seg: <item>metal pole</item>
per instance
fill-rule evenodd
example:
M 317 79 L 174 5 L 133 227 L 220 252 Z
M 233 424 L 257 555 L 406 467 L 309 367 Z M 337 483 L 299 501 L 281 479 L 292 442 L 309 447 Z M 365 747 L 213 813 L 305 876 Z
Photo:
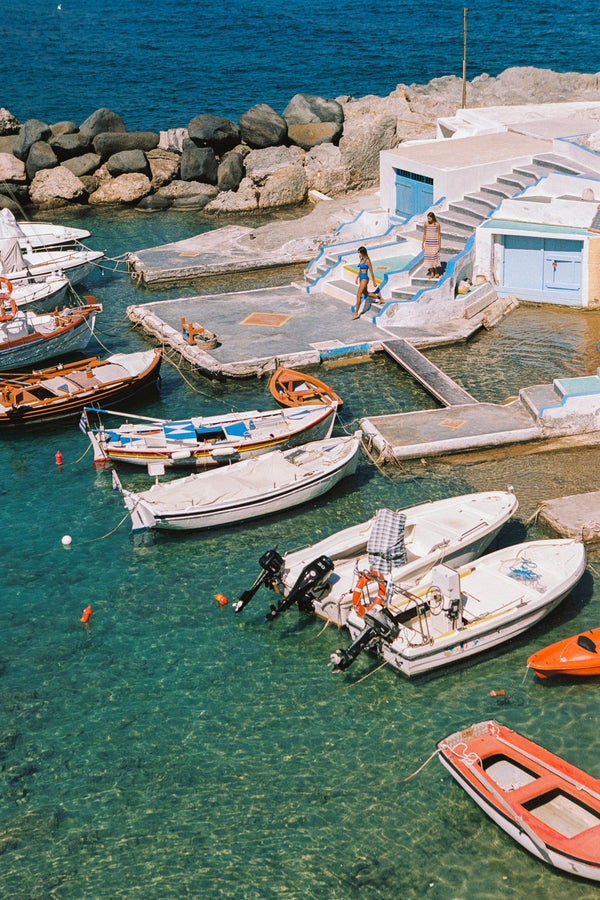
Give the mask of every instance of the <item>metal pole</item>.
M 464 7 L 463 10 L 463 69 L 462 92 L 462 109 L 466 108 L 466 59 L 467 37 L 467 16 L 468 8 Z

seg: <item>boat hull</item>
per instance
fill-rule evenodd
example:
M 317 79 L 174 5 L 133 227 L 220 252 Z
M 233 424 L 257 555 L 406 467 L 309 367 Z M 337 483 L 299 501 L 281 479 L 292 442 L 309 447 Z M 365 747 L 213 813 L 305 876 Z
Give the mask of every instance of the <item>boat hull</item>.
M 249 496 L 240 502 L 222 503 L 180 511 L 160 511 L 140 497 L 125 491 L 124 498 L 132 517 L 133 530 L 151 528 L 159 530 L 174 531 L 206 530 L 219 526 L 233 524 L 280 512 L 318 498 L 330 490 L 343 479 L 355 473 L 361 444 L 357 438 L 343 438 L 336 441 L 346 441 L 347 447 L 343 456 L 331 470 L 303 478 L 296 482 L 284 484 L 273 490 Z M 212 473 L 205 473 L 192 478 L 204 479 L 212 477 Z M 244 468 L 245 462 L 233 464 L 231 469 Z M 262 458 L 268 466 L 272 454 L 266 454 Z M 317 448 L 316 444 L 308 444 L 304 449 Z M 332 439 L 328 442 L 319 442 L 333 445 L 337 439 Z M 218 477 L 220 471 L 214 474 Z
M 543 678 L 561 675 L 582 676 L 600 676 L 600 627 L 568 638 L 546 647 L 532 655 L 527 662 L 528 667 L 532 668 L 538 677 Z M 592 650 L 586 641 L 590 642 L 596 649 Z
M 437 748 L 440 762 L 463 789 L 488 816 L 524 849 L 550 866 L 574 875 L 596 881 L 600 880 L 600 781 L 497 722 L 490 721 L 476 724 L 439 742 Z
M 92 338 L 96 319 L 96 312 L 88 312 L 79 317 L 75 317 L 70 325 L 56 329 L 53 333 L 46 335 L 39 334 L 30 336 L 27 341 L 15 346 L 11 346 L 11 342 L 0 343 L 0 371 L 35 365 L 53 358 L 85 349 Z
M 298 371 L 279 366 L 272 376 L 269 383 L 269 389 L 276 402 L 287 408 L 302 405 L 337 403 L 338 407 L 343 405 L 341 398 L 328 386 L 318 379 Z

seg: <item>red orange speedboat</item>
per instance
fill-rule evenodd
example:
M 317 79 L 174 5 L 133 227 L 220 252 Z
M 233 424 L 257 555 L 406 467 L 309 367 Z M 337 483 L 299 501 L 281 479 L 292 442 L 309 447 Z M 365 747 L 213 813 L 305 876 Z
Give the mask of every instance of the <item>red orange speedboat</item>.
M 587 676 L 600 675 L 600 628 L 596 628 L 565 639 L 540 650 L 533 654 L 527 661 L 528 667 L 532 668 L 539 677 L 543 678 L 555 675 L 568 675 Z

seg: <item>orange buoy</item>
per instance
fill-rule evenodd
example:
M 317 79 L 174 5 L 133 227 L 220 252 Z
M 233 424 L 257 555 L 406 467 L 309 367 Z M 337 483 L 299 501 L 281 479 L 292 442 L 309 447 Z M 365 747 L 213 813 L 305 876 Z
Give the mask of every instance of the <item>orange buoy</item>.
M 491 690 L 488 695 L 489 696 L 494 697 L 501 696 L 505 696 L 507 692 L 503 689 L 498 689 L 500 690 Z
M 225 605 L 228 603 L 228 599 L 221 593 L 219 593 L 215 595 L 215 600 L 221 605 Z
M 92 613 L 92 611 L 91 606 L 89 606 L 85 608 L 81 617 L 81 622 L 84 624 L 88 623 L 89 620 Z
M 57 467 L 62 465 L 62 455 L 60 451 L 57 451 L 55 455 L 55 459 Z

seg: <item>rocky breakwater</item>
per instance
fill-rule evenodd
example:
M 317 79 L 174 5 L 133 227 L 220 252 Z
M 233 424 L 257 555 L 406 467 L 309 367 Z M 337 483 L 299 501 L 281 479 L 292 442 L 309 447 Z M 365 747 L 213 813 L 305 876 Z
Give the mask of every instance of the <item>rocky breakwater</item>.
M 423 85 L 400 85 L 387 97 L 373 96 L 330 99 L 304 94 L 294 95 L 281 115 L 266 104 L 257 104 L 241 116 L 238 123 L 215 115 L 198 114 L 185 127 L 161 131 L 128 131 L 121 117 L 106 108 L 97 110 L 80 125 L 66 121 L 50 124 L 34 118 L 21 124 L 7 109 L 0 109 L 0 207 L 9 207 L 16 213 L 29 206 L 46 209 L 72 204 L 113 205 L 126 204 L 150 211 L 171 208 L 203 209 L 213 213 L 241 212 L 301 204 L 312 190 L 334 197 L 376 186 L 379 178 L 379 154 L 405 140 L 434 137 L 437 118 L 453 115 L 462 104 L 462 80 L 448 75 Z M 495 78 L 482 74 L 467 84 L 467 107 L 478 107 L 600 98 L 598 75 L 564 74 L 529 67 L 508 69 Z

